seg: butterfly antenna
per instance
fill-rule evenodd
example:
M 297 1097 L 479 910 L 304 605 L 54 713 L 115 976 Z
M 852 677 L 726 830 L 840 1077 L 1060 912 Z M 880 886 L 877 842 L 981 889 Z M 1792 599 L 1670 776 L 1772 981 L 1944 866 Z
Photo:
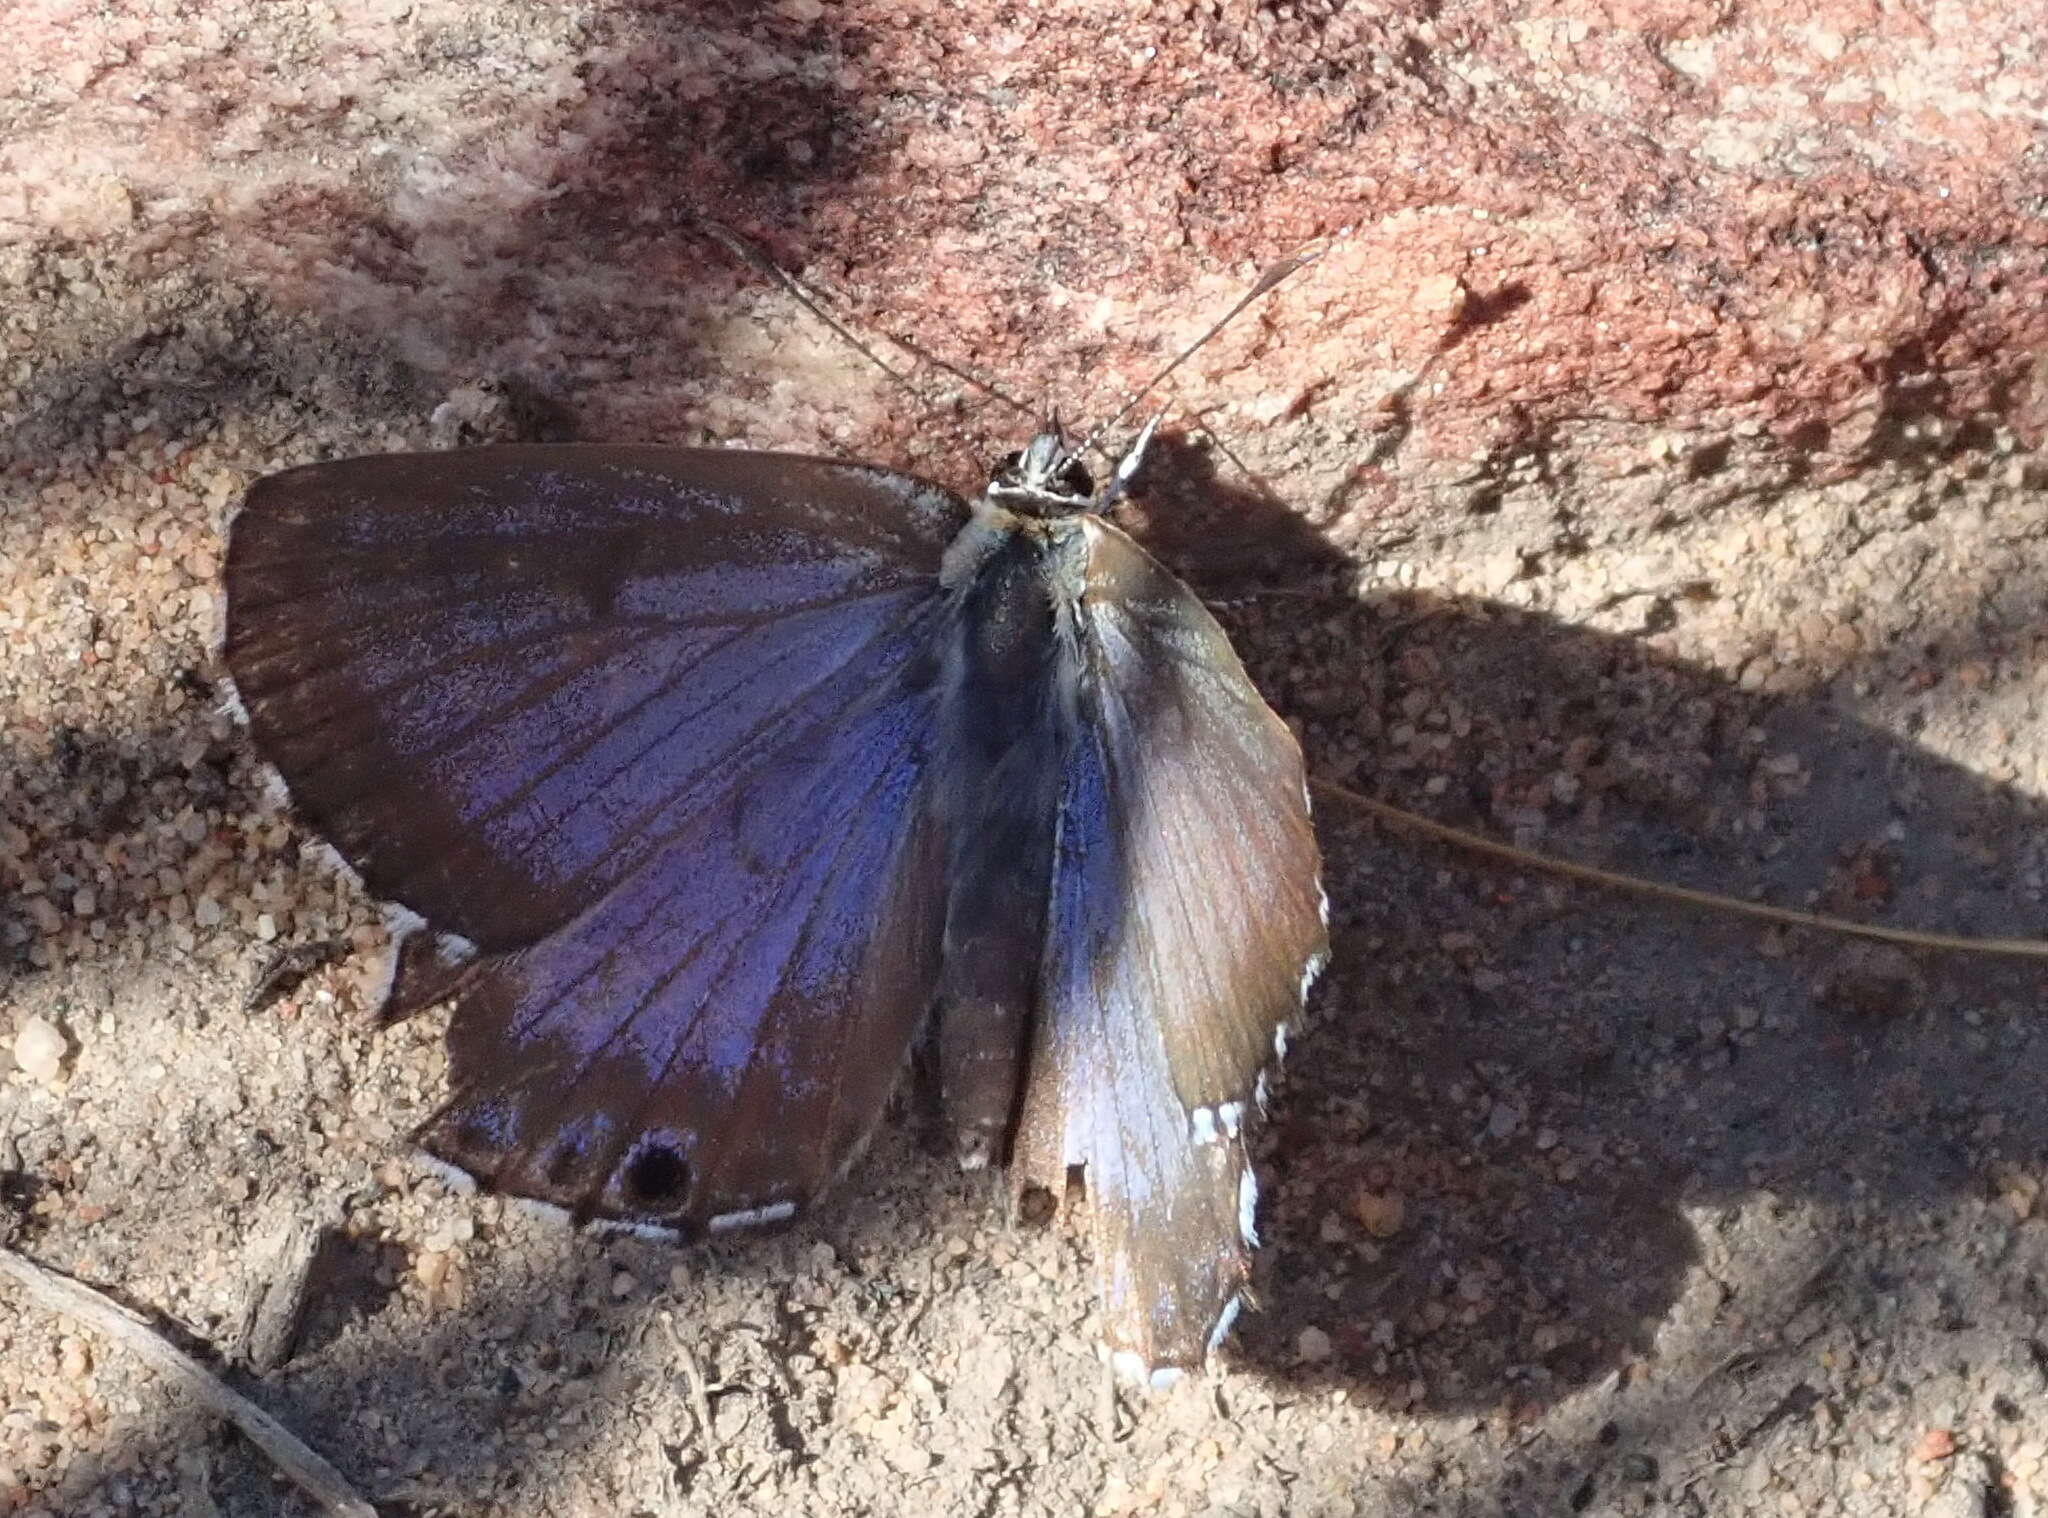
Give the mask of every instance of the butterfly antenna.
M 1097 445 L 1100 439 L 1124 420 L 1139 403 L 1168 379 L 1178 368 L 1222 331 L 1242 312 L 1292 275 L 1321 257 L 1331 245 L 1331 239 L 1323 238 L 1311 242 L 1266 269 L 1254 284 L 1233 306 L 1132 395 L 1116 413 L 1063 455 L 1062 463 L 1076 457 Z
M 908 390 L 921 401 L 929 403 L 908 376 L 897 371 L 854 333 L 831 315 L 802 282 L 786 272 L 730 229 L 717 222 L 705 218 L 691 217 L 691 224 L 704 235 L 717 243 L 742 263 L 776 282 L 809 313 L 890 378 Z
M 891 342 L 913 356 L 940 369 L 1022 415 L 1036 419 L 1038 414 L 1035 409 L 1006 392 L 993 382 L 922 347 L 906 337 L 894 332 L 887 332 Z
M 750 268 L 769 277 L 815 318 L 929 409 L 938 409 L 937 403 L 918 388 L 912 379 L 889 364 L 848 327 L 834 317 L 805 284 L 773 262 L 729 228 L 708 218 L 690 217 L 690 224 Z M 897 333 L 884 332 L 890 342 L 919 361 L 932 365 L 1026 416 L 1033 415 L 1032 409 L 984 378 L 925 349 Z

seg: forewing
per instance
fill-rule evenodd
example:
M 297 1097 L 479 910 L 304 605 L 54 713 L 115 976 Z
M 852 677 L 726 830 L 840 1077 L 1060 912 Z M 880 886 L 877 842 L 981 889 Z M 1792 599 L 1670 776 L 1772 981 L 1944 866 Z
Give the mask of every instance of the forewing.
M 1226 1324 L 1248 1275 L 1256 1195 L 1247 1146 L 1259 1074 L 1326 952 L 1326 918 L 1299 748 L 1255 690 L 1220 628 L 1188 590 L 1113 527 L 1089 518 L 1085 588 L 1075 612 L 1072 724 L 1058 822 L 1038 1029 L 1016 1154 L 1023 1174 L 1059 1191 L 1071 1166 L 1082 1166 L 1102 1280 L 1107 1338 L 1125 1370 L 1136 1372 L 1197 1365 Z
M 966 509 L 945 492 L 898 474 L 815 459 L 740 451 L 609 447 L 514 447 L 364 458 L 295 469 L 258 482 L 230 531 L 224 654 L 259 750 L 283 775 L 298 809 L 365 878 L 371 891 L 488 950 L 516 949 L 562 924 L 645 863 L 674 816 L 734 771 L 776 760 L 794 701 L 871 667 L 930 599 L 941 554 Z
M 832 1179 L 874 1122 L 931 995 L 944 907 L 943 858 L 928 800 L 936 639 L 948 613 L 934 576 L 964 506 L 936 488 L 887 472 L 787 456 L 679 449 L 535 448 L 363 459 L 287 472 L 255 487 L 230 541 L 226 655 L 259 750 L 279 769 L 297 805 L 379 894 L 466 941 L 453 956 L 407 951 L 394 990 L 400 1008 L 450 994 L 453 1099 L 423 1133 L 427 1147 L 490 1184 L 592 1217 L 688 1230 L 782 1217 Z

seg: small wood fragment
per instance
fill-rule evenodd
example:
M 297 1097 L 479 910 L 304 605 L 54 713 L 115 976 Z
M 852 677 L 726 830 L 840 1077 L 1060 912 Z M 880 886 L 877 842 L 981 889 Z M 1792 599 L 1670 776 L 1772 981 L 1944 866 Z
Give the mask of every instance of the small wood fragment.
M 685 1376 L 692 1413 L 698 1423 L 703 1446 L 707 1454 L 715 1454 L 718 1445 L 713 1423 L 707 1383 L 697 1359 L 682 1335 L 671 1314 L 663 1312 L 662 1320 Z
M 13 1251 L 0 1248 L 0 1272 L 14 1279 L 39 1305 L 83 1323 L 131 1352 L 216 1414 L 230 1422 L 268 1457 L 277 1468 L 329 1512 L 347 1518 L 378 1518 L 373 1506 L 357 1494 L 342 1474 L 268 1413 L 226 1385 L 198 1361 L 167 1342 L 138 1315 L 94 1289 L 38 1265 Z
M 292 1357 L 308 1297 L 309 1284 L 321 1243 L 321 1231 L 302 1219 L 293 1219 L 274 1241 L 269 1282 L 251 1306 L 239 1354 L 233 1356 L 260 1377 L 275 1371 Z

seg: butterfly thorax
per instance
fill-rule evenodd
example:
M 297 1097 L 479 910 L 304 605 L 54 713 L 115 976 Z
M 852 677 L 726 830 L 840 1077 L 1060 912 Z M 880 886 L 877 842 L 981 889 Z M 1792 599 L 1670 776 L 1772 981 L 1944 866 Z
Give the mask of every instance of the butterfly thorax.
M 969 595 L 999 556 L 1024 557 L 1042 561 L 1035 578 L 1053 591 L 1055 604 L 1075 601 L 1084 593 L 1087 558 L 1087 523 L 1098 520 L 1086 500 L 1062 514 L 1036 514 L 993 487 L 970 504 L 970 517 L 944 552 L 939 578 L 941 586 L 958 598 Z

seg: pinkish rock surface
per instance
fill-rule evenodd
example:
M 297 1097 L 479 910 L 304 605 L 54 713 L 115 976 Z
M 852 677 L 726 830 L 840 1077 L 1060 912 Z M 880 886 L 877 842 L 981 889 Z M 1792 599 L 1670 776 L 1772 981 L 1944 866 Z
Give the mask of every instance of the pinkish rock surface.
M 1563 442 L 1579 424 L 1712 435 L 1739 428 L 1830 469 L 1848 466 L 1910 422 L 2006 424 L 2031 445 L 2048 422 L 2048 184 L 2037 146 L 2048 102 L 2047 27 L 2015 5 L 1832 3 L 1378 6 L 1194 4 L 1023 8 L 906 4 L 491 9 L 427 1 L 347 7 L 324 22 L 297 6 L 26 6 L 0 76 L 11 119 L 0 158 L 0 237 L 19 247 L 118 251 L 125 271 L 249 289 L 456 382 L 478 373 L 525 372 L 570 404 L 591 435 L 760 431 L 764 403 L 721 371 L 756 370 L 776 390 L 767 422 L 793 441 L 830 435 L 886 451 L 905 408 L 812 333 L 758 333 L 788 303 L 680 227 L 692 213 L 723 217 L 872 324 L 979 367 L 1029 399 L 1056 395 L 1073 415 L 1095 415 L 1265 263 L 1310 237 L 1350 230 L 1335 253 L 1180 381 L 1183 403 L 1243 432 L 1283 414 L 1366 432 L 1384 426 L 1388 391 L 1426 368 L 1409 453 L 1445 464 Z

